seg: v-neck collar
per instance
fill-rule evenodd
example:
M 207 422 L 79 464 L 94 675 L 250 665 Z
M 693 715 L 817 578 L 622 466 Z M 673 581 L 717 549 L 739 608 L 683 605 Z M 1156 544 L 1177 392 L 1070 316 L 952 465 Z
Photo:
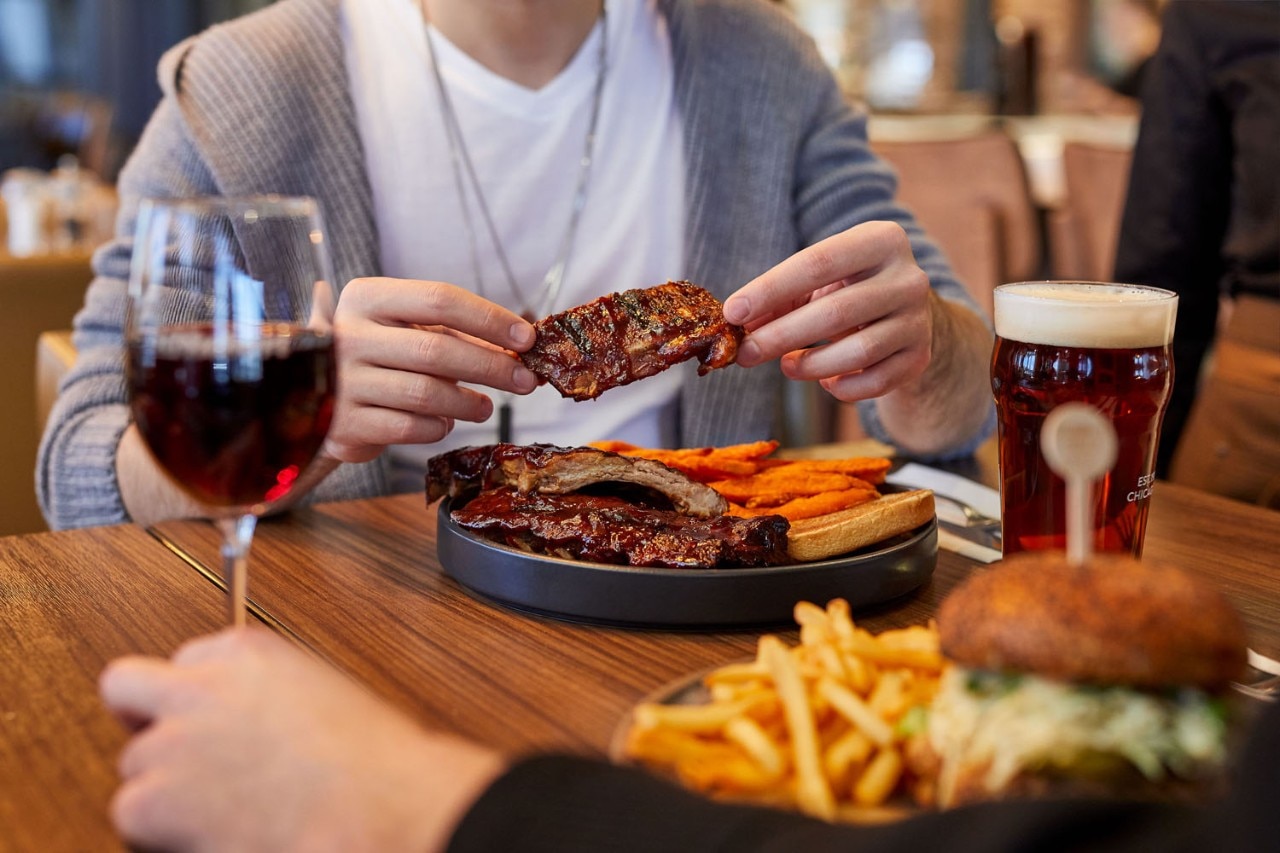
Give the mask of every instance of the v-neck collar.
M 482 102 L 488 107 L 524 118 L 535 118 L 554 113 L 561 104 L 587 97 L 593 89 L 599 71 L 597 61 L 601 39 L 604 35 L 603 21 L 598 19 L 590 32 L 569 62 L 554 78 L 539 88 L 532 89 L 515 82 L 491 70 L 464 52 L 432 25 L 425 28 L 432 40 L 444 79 L 453 91 Z M 612 50 L 617 35 L 615 31 L 610 33 Z M 426 46 L 423 40 L 424 62 L 430 61 L 425 54 Z

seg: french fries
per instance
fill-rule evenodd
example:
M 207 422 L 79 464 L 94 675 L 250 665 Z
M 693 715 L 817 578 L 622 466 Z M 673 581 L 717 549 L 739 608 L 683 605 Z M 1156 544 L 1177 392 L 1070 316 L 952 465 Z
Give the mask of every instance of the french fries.
M 801 631 L 798 645 L 788 646 L 776 635 L 761 636 L 754 661 L 728 664 L 703 677 L 710 701 L 687 705 L 641 704 L 635 709 L 623 748 L 628 759 L 667 772 L 692 788 L 715 795 L 783 804 L 823 819 L 862 819 L 896 799 L 903 799 L 920 780 L 913 779 L 909 752 L 924 733 L 909 726 L 933 700 L 943 667 L 936 629 L 930 624 L 873 635 L 853 623 L 847 601 L 835 598 L 824 608 L 808 602 L 798 602 L 793 613 Z

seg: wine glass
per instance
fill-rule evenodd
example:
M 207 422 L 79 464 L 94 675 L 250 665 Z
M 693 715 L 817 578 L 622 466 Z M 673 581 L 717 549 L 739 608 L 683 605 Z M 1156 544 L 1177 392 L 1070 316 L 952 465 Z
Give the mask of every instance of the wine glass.
M 319 451 L 332 419 L 336 381 L 332 320 L 336 299 L 318 203 L 305 197 L 262 196 L 233 198 L 147 199 L 139 206 L 130 272 L 126 327 L 128 387 L 133 417 L 143 440 L 161 468 L 215 519 L 223 536 L 222 552 L 232 625 L 243 626 L 248 554 L 257 520 L 271 505 L 286 498 Z

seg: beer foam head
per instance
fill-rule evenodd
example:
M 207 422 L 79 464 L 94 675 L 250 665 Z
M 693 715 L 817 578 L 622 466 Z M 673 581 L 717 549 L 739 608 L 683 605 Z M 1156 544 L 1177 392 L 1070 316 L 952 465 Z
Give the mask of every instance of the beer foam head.
M 1000 286 L 994 293 L 995 332 L 1001 338 L 1035 344 L 1097 348 L 1134 348 L 1164 346 L 1172 341 L 1178 298 L 1173 292 L 1135 285 L 1069 282 L 1029 282 Z

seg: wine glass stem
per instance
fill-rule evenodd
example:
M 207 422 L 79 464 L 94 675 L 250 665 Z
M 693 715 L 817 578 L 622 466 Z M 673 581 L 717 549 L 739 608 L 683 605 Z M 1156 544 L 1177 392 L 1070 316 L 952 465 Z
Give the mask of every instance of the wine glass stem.
M 257 517 L 251 513 L 236 517 L 227 517 L 217 520 L 223 539 L 222 552 L 225 583 L 227 587 L 229 621 L 234 628 L 241 628 L 246 624 L 245 604 L 247 581 L 248 557 L 256 525 Z

